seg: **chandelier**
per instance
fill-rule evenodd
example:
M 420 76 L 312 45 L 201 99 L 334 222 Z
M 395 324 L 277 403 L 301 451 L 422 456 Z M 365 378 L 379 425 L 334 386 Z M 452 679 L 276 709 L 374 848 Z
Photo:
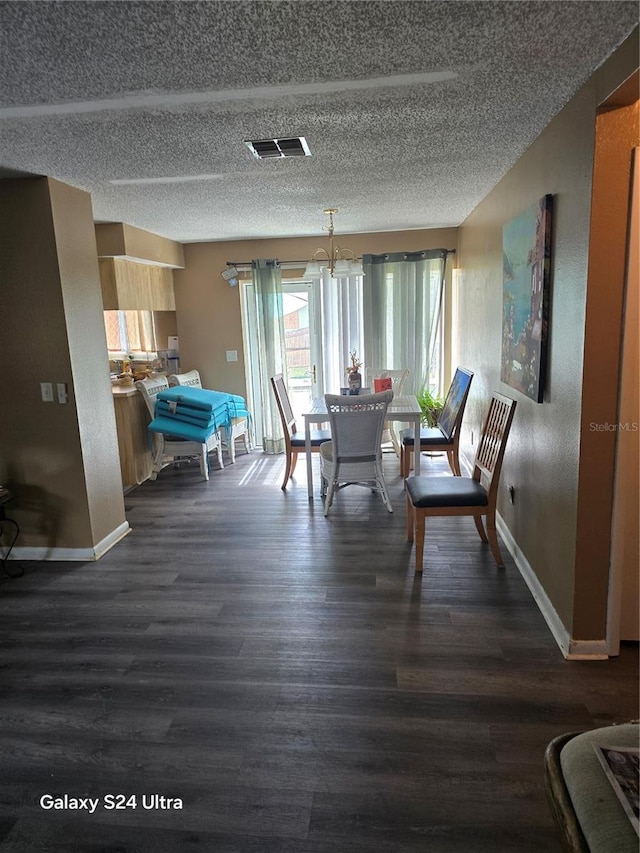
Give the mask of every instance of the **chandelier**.
M 330 276 L 334 278 L 355 275 L 364 275 L 361 259 L 357 258 L 353 250 L 346 248 L 342 248 L 334 244 L 334 226 L 333 217 L 339 210 L 335 208 L 326 208 L 323 212 L 329 216 L 329 224 L 322 227 L 329 235 L 329 249 L 318 248 L 314 253 L 305 270 L 304 277 L 311 280 L 321 280 L 323 269 L 328 269 Z

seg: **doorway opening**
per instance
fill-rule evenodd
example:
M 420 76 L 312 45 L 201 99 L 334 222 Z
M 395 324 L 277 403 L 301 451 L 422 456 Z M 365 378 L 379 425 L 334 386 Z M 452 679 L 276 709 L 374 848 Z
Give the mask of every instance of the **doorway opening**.
M 318 283 L 303 281 L 288 281 L 282 283 L 282 296 L 285 334 L 285 362 L 286 378 L 292 408 L 297 421 L 301 421 L 303 412 L 308 408 L 311 400 L 324 395 L 324 384 L 322 351 L 321 314 Z M 248 396 L 254 416 L 256 441 L 260 443 L 263 434 L 260 377 L 261 362 L 257 344 L 257 321 L 252 281 L 243 282 L 242 304 L 244 340 L 246 355 Z

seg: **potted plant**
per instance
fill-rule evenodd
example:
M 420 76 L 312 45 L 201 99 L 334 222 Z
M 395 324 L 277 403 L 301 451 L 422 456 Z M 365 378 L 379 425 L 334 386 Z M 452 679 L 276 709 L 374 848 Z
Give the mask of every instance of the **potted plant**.
M 444 405 L 444 399 L 437 395 L 432 394 L 430 390 L 425 387 L 417 396 L 418 402 L 422 411 L 422 423 L 430 427 L 435 427 L 439 416 Z

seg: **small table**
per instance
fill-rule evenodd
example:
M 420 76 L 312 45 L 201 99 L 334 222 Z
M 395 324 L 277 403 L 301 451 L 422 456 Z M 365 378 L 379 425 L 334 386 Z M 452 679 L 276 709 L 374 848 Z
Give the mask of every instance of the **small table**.
M 389 421 L 408 422 L 414 424 L 415 434 L 415 447 L 420 448 L 420 434 L 422 411 L 415 395 L 394 397 L 387 410 L 385 420 Z M 312 460 L 310 431 L 312 422 L 318 424 L 328 421 L 328 414 L 324 398 L 317 398 L 312 401 L 310 410 L 303 414 L 305 425 L 305 444 L 307 471 L 308 495 L 309 501 L 313 501 Z M 414 472 L 416 476 L 420 474 L 420 453 L 415 453 Z

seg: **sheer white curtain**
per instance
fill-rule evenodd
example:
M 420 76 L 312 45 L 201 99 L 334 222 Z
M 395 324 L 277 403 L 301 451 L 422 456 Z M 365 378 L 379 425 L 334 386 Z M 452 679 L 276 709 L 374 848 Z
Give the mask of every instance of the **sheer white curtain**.
M 346 368 L 350 364 L 349 353 L 355 349 L 361 357 L 364 349 L 363 326 L 363 287 L 362 276 L 353 276 L 332 278 L 327 269 L 323 267 L 320 285 L 321 291 L 323 345 L 323 361 L 324 391 L 330 393 L 339 393 L 340 387 L 346 384 Z
M 398 369 L 409 368 L 410 372 L 405 388 L 406 393 L 416 394 L 429 385 L 430 374 L 437 358 L 435 350 L 443 300 L 447 250 L 438 249 L 419 252 L 363 256 L 364 280 L 364 352 L 366 365 L 379 368 Z
M 286 360 L 285 351 L 281 270 L 277 260 L 257 259 L 252 262 L 253 287 L 255 303 L 259 381 L 263 436 L 262 443 L 264 453 L 282 453 L 285 449 L 283 429 L 270 381 L 271 377 L 279 373 L 286 375 Z

